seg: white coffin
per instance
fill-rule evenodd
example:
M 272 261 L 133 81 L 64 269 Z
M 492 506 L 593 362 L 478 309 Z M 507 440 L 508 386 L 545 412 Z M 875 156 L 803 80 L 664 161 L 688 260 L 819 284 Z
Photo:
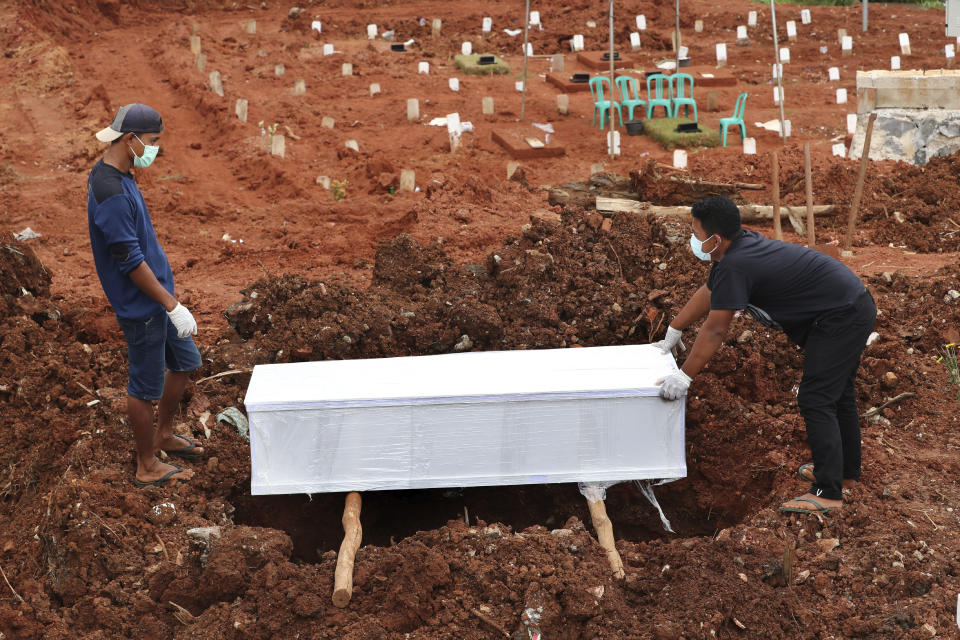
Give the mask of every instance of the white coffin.
M 252 467 L 251 491 L 254 495 L 572 482 L 607 483 L 637 479 L 676 479 L 686 476 L 684 437 L 684 400 L 671 402 L 660 399 L 655 381 L 677 370 L 673 357 L 648 344 L 588 348 L 464 353 L 427 356 L 264 365 L 255 367 L 245 400 L 249 417 Z

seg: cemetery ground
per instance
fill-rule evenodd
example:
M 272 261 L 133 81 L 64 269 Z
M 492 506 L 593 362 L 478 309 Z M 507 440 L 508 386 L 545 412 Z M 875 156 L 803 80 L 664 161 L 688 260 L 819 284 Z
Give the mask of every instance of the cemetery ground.
M 878 302 L 877 339 L 866 349 L 857 382 L 863 421 L 864 474 L 839 513 L 798 517 L 780 513 L 776 506 L 805 489 L 795 470 L 809 457 L 795 396 L 803 355 L 782 336 L 742 318 L 687 397 L 687 478 L 655 489 L 675 533 L 665 533 L 654 509 L 629 482 L 607 490 L 607 505 L 627 577 L 615 580 L 593 530 L 585 501 L 573 485 L 365 493 L 352 599 L 344 609 L 330 603 L 344 495 L 251 497 L 249 444 L 215 414 L 242 402 L 252 365 L 269 362 L 639 343 L 655 340 L 707 272 L 686 246 L 690 227 L 682 217 L 596 212 L 584 194 L 603 193 L 674 207 L 723 182 L 762 185 L 732 192 L 742 203 L 771 204 L 770 152 L 779 148 L 781 201 L 791 206 L 805 203 L 802 143 L 811 146 L 814 201 L 836 209 L 816 222 L 817 243 L 842 239 L 859 163 L 832 154 L 833 144 L 850 144 L 845 114 L 856 111 L 855 70 L 887 67 L 905 30 L 914 45 L 902 68 L 943 67 L 943 11 L 870 3 L 871 31 L 860 33 L 860 7 L 811 7 L 811 24 L 802 24 L 799 5 L 777 5 L 778 21 L 796 21 L 798 35 L 784 69 L 785 105 L 793 135 L 787 143 L 753 123 L 774 120 L 769 6 L 750 2 L 684 2 L 680 28 L 695 69 L 730 74 L 734 84 L 715 89 L 716 112 L 698 88 L 700 123 L 715 129 L 741 91 L 749 94 L 745 120 L 759 154 L 744 156 L 735 132 L 726 148 L 689 149 L 687 172 L 671 170 L 672 154 L 644 136 L 622 137 L 620 156 L 610 160 L 603 134 L 591 126 L 590 93 L 570 93 L 569 115 L 559 115 L 547 58 L 530 59 L 525 122 L 551 123 L 563 156 L 524 160 L 507 180 L 508 154 L 490 136 L 497 129 L 545 139 L 543 131 L 520 123 L 521 36 L 522 4 L 319 2 L 298 13 L 280 3 L 11 2 L 0 5 L 0 233 L 0 638 L 526 638 L 532 609 L 544 638 L 953 638 L 960 579 L 960 401 L 939 356 L 947 344 L 960 342 L 960 154 L 934 159 L 922 168 L 890 161 L 869 162 L 850 265 L 862 276 Z M 121 334 L 93 271 L 85 221 L 86 176 L 103 149 L 93 138 L 121 105 L 135 100 L 155 106 L 166 124 L 160 157 L 137 176 L 186 305 L 197 315 L 204 366 L 188 390 L 176 427 L 210 450 L 191 483 L 160 489 L 134 488 L 131 428 L 124 424 L 126 357 Z M 569 36 L 582 33 L 588 51 L 608 47 L 606 4 L 575 2 L 541 8 L 543 28 L 529 31 L 535 56 L 566 52 L 566 74 L 585 70 L 569 51 Z M 671 57 L 672 4 L 617 2 L 616 49 L 627 54 L 636 14 L 647 18 L 635 67 Z M 512 72 L 488 77 L 459 74 L 452 59 L 464 42 L 506 60 Z M 453 112 L 474 125 L 452 154 L 446 129 L 425 124 Z M 405 53 L 365 36 L 368 23 L 413 43 Z M 751 10 L 760 14 L 747 45 L 734 43 Z M 836 36 L 841 27 L 854 38 L 852 56 L 842 56 Z M 284 158 L 270 154 L 269 134 L 285 136 Z M 727 42 L 728 65 L 716 70 L 715 43 Z M 400 189 L 404 170 L 415 170 L 415 192 Z M 29 226 L 42 237 L 19 242 L 10 235 Z M 211 71 L 221 74 L 223 97 L 209 89 Z M 247 122 L 236 118 L 236 99 L 248 100 Z M 189 47 L 199 35 L 204 71 Z M 418 99 L 419 117 L 406 118 L 410 98 Z M 835 104 L 840 87 L 847 88 L 851 104 Z M 483 17 L 492 17 L 493 31 L 480 37 Z M 493 115 L 481 113 L 484 97 L 493 98 Z M 785 224 L 785 240 L 805 243 Z

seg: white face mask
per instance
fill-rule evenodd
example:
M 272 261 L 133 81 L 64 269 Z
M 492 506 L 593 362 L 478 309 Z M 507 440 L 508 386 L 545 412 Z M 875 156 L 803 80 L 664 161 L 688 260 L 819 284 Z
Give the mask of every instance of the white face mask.
M 717 246 L 709 252 L 703 251 L 703 244 L 713 238 L 715 234 L 710 236 L 703 241 L 698 240 L 694 234 L 691 234 L 690 242 L 690 246 L 695 256 L 704 261 L 710 261 L 712 252 L 716 250 Z

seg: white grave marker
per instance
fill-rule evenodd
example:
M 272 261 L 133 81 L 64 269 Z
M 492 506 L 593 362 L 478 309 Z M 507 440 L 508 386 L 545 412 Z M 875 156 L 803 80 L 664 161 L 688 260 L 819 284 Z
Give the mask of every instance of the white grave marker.
M 369 88 L 370 96 L 372 97 L 376 95 L 381 93 L 381 88 L 379 83 L 371 83 Z
M 737 41 L 743 41 L 748 40 L 748 34 L 746 26 L 741 25 L 737 27 Z
M 811 24 L 812 20 L 811 13 L 809 9 L 802 9 L 801 12 L 801 20 L 803 25 Z
M 431 25 L 432 27 L 432 37 L 439 37 L 442 27 L 442 20 L 438 18 L 434 18 Z
M 190 36 L 190 50 L 195 56 L 201 52 L 201 40 L 200 36 Z
M 838 88 L 836 91 L 836 100 L 837 104 L 847 104 L 847 92 L 846 88 Z
M 727 54 L 726 47 L 725 43 L 716 43 L 716 50 L 717 66 L 721 67 L 725 65 L 727 61 Z
M 890 61 L 890 70 L 899 70 L 901 65 L 900 66 L 901 61 L 899 56 L 891 56 Z
M 773 95 L 774 105 L 779 105 L 782 98 L 784 94 L 783 88 L 776 85 L 773 89 Z
M 238 98 L 235 105 L 235 112 L 237 117 L 243 122 L 247 122 L 248 114 L 248 100 L 246 99 Z
M 583 35 L 575 34 L 571 40 L 571 50 L 575 52 L 584 50 L 584 39 Z
M 274 72 L 276 76 L 280 76 L 284 75 L 285 71 L 285 66 L 282 64 L 277 64 L 276 66 L 275 64 Z
M 608 131 L 607 134 L 608 154 L 616 156 L 621 154 L 620 141 L 620 131 Z
M 841 45 L 842 55 L 847 56 L 852 55 L 853 43 L 852 36 L 844 36 Z
M 528 42 L 524 51 L 524 55 L 528 57 L 532 57 L 534 54 L 533 55 L 533 50 L 532 43 Z
M 637 32 L 631 32 L 630 36 L 630 40 L 632 51 L 637 51 L 641 49 L 641 45 L 640 34 Z
M 909 37 L 909 33 L 900 33 L 898 37 L 899 37 L 899 42 L 902 55 L 909 55 L 911 54 Z
M 325 176 L 321 175 L 316 178 L 316 183 L 322 186 L 325 190 L 330 190 L 331 186 L 331 180 L 329 176 Z
M 494 107 L 494 98 L 489 96 L 482 99 L 482 115 L 494 115 L 495 110 Z
M 206 54 L 202 53 L 197 54 L 195 59 L 195 63 L 196 67 L 201 73 L 205 71 Z
M 418 74 L 429 74 L 429 62 L 425 61 L 420 61 L 418 64 Z
M 455 77 L 448 79 L 448 85 L 450 90 L 453 91 L 458 92 L 460 87 L 459 86 L 459 79 Z
M 542 27 L 541 22 L 540 15 L 539 11 L 531 11 L 529 15 L 530 21 L 530 25 Z
M 311 24 L 311 31 L 315 30 L 319 33 L 322 33 L 322 25 L 321 21 L 317 20 L 313 20 Z
M 569 115 L 569 96 L 565 94 L 559 94 L 557 97 L 557 105 L 558 113 L 562 115 Z
M 492 18 L 488 17 L 484 17 L 482 21 L 482 33 L 490 33 L 492 30 Z
M 325 56 L 334 55 L 334 45 L 329 43 L 323 45 L 322 51 L 322 55 Z
M 467 56 L 472 54 L 472 43 L 468 41 L 461 44 L 461 55 Z
M 400 191 L 414 192 L 415 188 L 415 170 L 404 169 L 406 170 L 401 170 L 400 179 Z
M 748 14 L 748 26 L 757 26 L 757 11 L 750 11 Z
M 681 46 L 679 50 L 678 55 L 680 59 L 684 59 L 688 57 L 689 51 L 688 47 L 686 46 Z
M 793 41 L 797 41 L 797 34 L 796 23 L 793 21 L 786 21 L 786 31 L 788 40 Z
M 408 121 L 415 121 L 419 120 L 419 103 L 418 99 L 414 98 L 407 99 L 407 117 Z
M 335 125 L 335 118 L 328 116 L 324 116 L 321 121 L 321 125 L 323 128 L 334 129 Z
M 376 24 L 368 24 L 366 28 L 367 35 L 368 39 L 372 40 L 376 38 L 378 34 L 378 28 Z
M 782 78 L 783 66 L 782 64 L 772 64 L 772 79 L 776 80 L 778 78 Z
M 284 158 L 285 156 L 285 137 L 279 134 L 275 134 L 270 137 L 270 154 Z
M 756 142 L 755 138 L 743 138 L 743 153 L 746 155 L 756 155 Z
M 779 49 L 780 63 L 790 63 L 790 49 L 787 47 L 783 47 Z
M 832 145 L 832 156 L 838 156 L 842 158 L 846 157 L 846 148 L 844 143 L 837 143 Z
M 636 28 L 641 31 L 646 30 L 647 27 L 645 15 L 641 14 L 636 16 L 635 20 L 636 22 Z
M 224 93 L 223 89 L 221 76 L 220 72 L 215 70 L 209 73 L 209 81 L 210 89 L 220 97 L 224 97 Z
M 557 72 L 563 72 L 565 68 L 565 59 L 564 54 L 560 53 L 555 53 L 552 57 L 551 63 L 552 71 Z
M 695 23 L 695 32 L 699 33 L 703 32 L 703 21 L 701 20 L 696 20 Z
M 249 20 L 246 24 L 246 34 L 256 34 L 256 20 Z
M 944 50 L 946 59 L 947 58 L 948 62 L 952 62 L 955 57 L 955 44 L 946 44 Z
M 855 133 L 857 124 L 858 118 L 856 113 L 848 113 L 846 117 L 846 123 L 847 133 L 851 135 Z
M 343 63 L 341 72 L 344 77 L 353 75 L 353 67 L 352 63 Z
M 359 152 L 359 148 L 358 143 L 355 139 L 350 139 L 345 142 L 345 148 L 350 149 L 356 152 Z
M 839 81 L 840 77 L 839 72 L 839 67 L 830 67 L 828 70 L 829 81 Z
M 294 90 L 294 95 L 305 95 L 305 79 L 299 79 L 295 81 Z
M 686 169 L 687 165 L 687 154 L 686 150 L 680 149 L 675 149 L 673 155 L 673 167 L 677 169 Z
M 519 91 L 523 91 L 524 87 L 524 82 L 525 81 L 521 80 L 515 82 L 515 90 Z
M 788 119 L 784 121 L 785 137 L 790 137 L 792 134 L 792 130 L 791 121 Z
M 460 118 L 458 113 L 446 114 L 446 119 L 451 152 L 456 152 L 460 146 L 461 134 L 461 125 Z

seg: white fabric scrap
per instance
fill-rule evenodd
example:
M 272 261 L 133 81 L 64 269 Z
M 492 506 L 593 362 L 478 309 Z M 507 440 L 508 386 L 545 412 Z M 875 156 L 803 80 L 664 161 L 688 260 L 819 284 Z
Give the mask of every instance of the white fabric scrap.
M 652 482 L 648 480 L 636 480 L 634 483 L 648 500 L 658 511 L 662 524 L 666 531 L 673 533 L 674 532 L 669 521 L 666 517 L 655 496 Z M 659 485 L 670 480 L 658 482 Z
M 543 123 L 532 123 L 533 126 L 543 131 L 548 134 L 555 133 L 552 123 L 541 124 Z
M 504 29 L 504 32 L 509 35 L 509 36 L 514 37 L 520 34 L 522 30 L 520 29 Z
M 19 232 L 14 233 L 14 237 L 16 240 L 21 242 L 42 237 L 40 234 L 34 231 L 28 226 L 23 230 Z
M 447 117 L 436 117 L 427 123 L 427 126 L 434 126 L 447 127 Z M 474 132 L 474 127 L 471 121 L 462 121 L 460 124 L 460 132 Z

